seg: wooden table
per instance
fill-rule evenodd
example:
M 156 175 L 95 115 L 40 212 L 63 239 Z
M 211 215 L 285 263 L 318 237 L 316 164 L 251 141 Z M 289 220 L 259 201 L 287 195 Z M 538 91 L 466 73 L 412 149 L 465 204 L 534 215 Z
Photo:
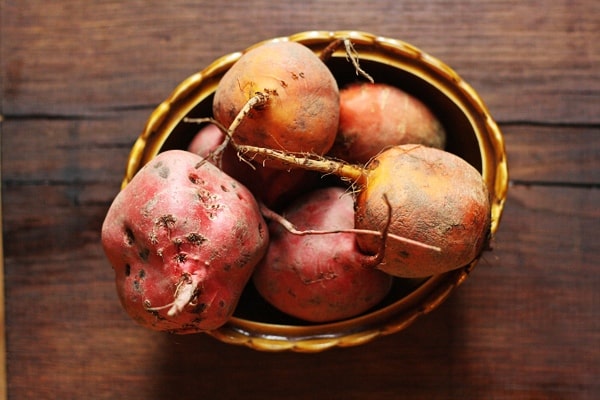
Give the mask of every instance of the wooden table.
M 6 358 L 7 391 L 9 399 L 306 399 L 600 399 L 600 4 L 597 0 L 517 1 L 329 1 L 315 2 L 255 0 L 222 2 L 162 1 L 32 1 L 1 0 L 0 38 L 2 173 Z M 480 93 L 505 135 L 511 182 L 505 213 L 493 246 L 468 279 L 445 303 L 404 331 L 378 339 L 366 345 L 311 354 L 257 352 L 246 347 L 226 345 L 206 335 L 176 337 L 144 330 L 133 323 L 120 307 L 113 286 L 113 273 L 100 247 L 99 226 L 119 186 L 128 152 L 153 108 L 181 81 L 218 57 L 264 39 L 313 29 L 355 29 L 404 40 L 448 63 Z

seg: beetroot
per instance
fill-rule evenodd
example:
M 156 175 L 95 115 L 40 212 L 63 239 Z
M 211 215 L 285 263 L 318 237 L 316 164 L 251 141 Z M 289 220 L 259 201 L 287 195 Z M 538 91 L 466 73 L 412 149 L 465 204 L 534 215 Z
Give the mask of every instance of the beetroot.
M 267 301 L 280 310 L 290 315 L 312 322 L 327 322 L 355 316 L 367 310 L 382 300 L 390 289 L 393 277 L 373 268 L 378 261 L 376 257 L 363 254 L 358 247 L 355 233 L 338 233 L 298 235 L 290 233 L 276 221 L 271 221 L 269 225 L 271 240 L 267 254 L 257 267 L 253 276 L 253 281 L 258 291 Z M 285 210 L 285 217 L 300 230 L 341 230 L 353 228 L 354 213 L 352 196 L 339 187 L 330 187 L 314 191 L 300 198 Z
M 118 295 L 124 308 L 134 320 L 148 328 L 179 333 L 191 333 L 215 329 L 225 324 L 234 311 L 240 296 L 256 265 L 267 249 L 268 241 L 268 230 L 252 194 L 241 184 L 198 156 L 182 150 L 171 150 L 159 154 L 138 172 L 131 181 L 115 198 L 106 216 L 102 229 L 102 242 L 104 250 L 114 269 Z
M 467 265 L 480 255 L 487 242 L 491 223 L 491 206 L 487 187 L 479 171 L 458 156 L 440 149 L 418 145 L 403 145 L 390 148 L 381 153 L 368 164 L 363 179 L 367 182 L 356 198 L 355 228 L 381 230 L 387 225 L 387 209 L 381 200 L 385 195 L 395 211 L 390 232 L 439 247 L 442 251 L 434 251 L 418 246 L 409 246 L 397 241 L 388 241 L 385 260 L 378 268 L 395 276 L 420 278 L 442 273 Z M 366 236 L 359 236 L 359 248 L 367 253 L 378 251 L 378 241 Z
M 395 145 L 408 144 L 421 144 L 432 147 L 443 149 L 446 141 L 446 133 L 441 123 L 433 114 L 427 106 L 415 97 L 397 87 L 382 83 L 355 83 L 340 89 L 340 118 L 339 127 L 335 143 L 329 154 L 350 163 L 357 163 L 364 164 L 384 149 Z
M 262 44 L 247 51 L 240 58 L 223 76 L 216 89 L 213 102 L 213 117 L 224 126 L 230 126 L 249 101 L 260 93 L 262 100 L 260 106 L 252 109 L 235 132 L 235 140 L 240 143 L 294 152 L 310 152 L 322 155 L 329 150 L 334 142 L 339 122 L 339 90 L 334 76 L 320 58 L 307 47 L 297 42 L 285 41 L 276 41 Z M 278 165 L 269 161 L 274 166 Z

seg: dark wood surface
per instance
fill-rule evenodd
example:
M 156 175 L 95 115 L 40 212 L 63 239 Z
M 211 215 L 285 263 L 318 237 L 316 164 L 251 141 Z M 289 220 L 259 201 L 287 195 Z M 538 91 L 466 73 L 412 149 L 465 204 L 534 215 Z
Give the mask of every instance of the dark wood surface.
M 196 2 L 192 1 L 32 1 L 0 0 L 1 153 L 7 393 L 9 399 L 311 399 L 600 399 L 600 2 L 595 0 L 519 1 L 265 1 Z M 101 250 L 98 234 L 105 212 L 118 189 L 129 150 L 152 110 L 179 82 L 218 57 L 264 39 L 313 29 L 355 29 L 404 40 L 448 63 L 481 94 L 505 135 L 511 182 L 505 212 L 493 247 L 467 280 L 444 304 L 403 331 L 355 348 L 329 350 L 319 354 L 265 353 L 222 343 L 206 335 L 175 337 L 138 328 L 123 312 L 114 291 L 112 271 Z

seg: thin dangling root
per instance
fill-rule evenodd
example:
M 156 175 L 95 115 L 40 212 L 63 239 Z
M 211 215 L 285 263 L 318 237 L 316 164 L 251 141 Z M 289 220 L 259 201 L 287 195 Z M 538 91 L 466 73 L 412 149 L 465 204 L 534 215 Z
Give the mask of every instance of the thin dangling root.
M 184 117 L 183 122 L 200 124 L 205 123 L 214 123 L 226 136 L 226 141 L 232 140 L 235 132 L 238 127 L 252 110 L 257 109 L 266 105 L 269 99 L 269 94 L 261 92 L 256 92 L 245 104 L 240 110 L 228 128 L 226 127 L 214 118 L 210 117 L 193 118 L 189 117 Z M 226 142 L 223 146 L 224 147 L 228 146 Z
M 169 308 L 167 315 L 172 318 L 182 312 L 185 307 L 193 301 L 197 294 L 198 281 L 191 278 L 189 274 L 183 274 L 176 287 L 173 302 L 162 306 L 152 307 L 147 306 L 145 310 L 152 311 L 158 311 Z
M 269 99 L 269 94 L 261 92 L 256 92 L 245 104 L 239 112 L 227 130 L 226 133 L 229 139 L 233 138 L 235 131 L 238 127 L 252 110 L 257 109 L 266 105 Z
M 220 169 L 221 165 L 222 155 L 226 148 L 231 143 L 236 149 L 237 147 L 233 138 L 236 130 L 239 126 L 252 110 L 257 109 L 266 105 L 269 99 L 269 95 L 262 92 L 256 92 L 245 104 L 238 113 L 229 127 L 226 127 L 215 119 L 211 117 L 197 118 L 191 118 L 187 117 L 183 119 L 184 122 L 201 124 L 202 123 L 214 123 L 225 135 L 223 142 L 215 149 L 208 154 L 204 159 L 204 161 L 211 159 L 215 161 L 216 164 Z M 251 165 L 248 161 L 240 157 L 240 160 L 244 161 Z
M 220 156 L 227 146 L 230 145 L 237 150 L 237 154 L 239 159 L 246 162 L 253 167 L 250 161 L 257 156 L 286 164 L 291 167 L 301 168 L 306 170 L 310 170 L 327 174 L 334 174 L 355 184 L 362 185 L 366 183 L 366 174 L 363 167 L 346 163 L 342 161 L 328 158 L 314 154 L 300 154 L 267 148 L 240 144 L 235 141 L 235 131 L 249 114 L 255 109 L 267 105 L 269 98 L 268 94 L 260 92 L 256 92 L 254 96 L 249 99 L 238 113 L 230 126 L 226 128 L 222 125 L 218 123 L 212 118 L 185 118 L 184 122 L 200 123 L 213 122 L 223 131 L 226 136 L 222 144 L 206 158 Z
M 282 151 L 273 149 L 247 145 L 240 145 L 232 142 L 240 155 L 249 154 L 253 156 L 259 155 L 266 159 L 278 161 L 285 165 L 326 174 L 333 174 L 341 178 L 344 178 L 350 181 L 361 184 L 365 183 L 366 177 L 365 171 L 363 167 L 355 165 L 313 154 L 300 154 Z
M 374 79 L 360 67 L 359 62 L 359 58 L 358 54 L 353 45 L 350 39 L 345 39 L 344 44 L 346 49 L 346 53 L 348 57 L 353 65 L 356 71 L 357 75 L 361 75 L 365 78 L 371 83 L 374 83 Z
M 345 49 L 347 59 L 349 59 L 356 71 L 357 75 L 362 76 L 366 79 L 371 83 L 374 83 L 374 79 L 365 71 L 360 67 L 359 62 L 359 56 L 352 43 L 351 39 L 347 38 L 338 38 L 333 41 L 326 46 L 321 53 L 319 58 L 326 64 L 331 58 L 334 52 L 340 48 L 343 45 Z
M 392 207 L 386 194 L 382 195 L 387 208 L 387 219 L 386 224 L 381 234 L 381 241 L 379 249 L 376 255 L 370 260 L 369 264 L 373 266 L 380 264 L 383 260 L 385 255 L 385 251 L 387 246 L 387 239 L 389 236 L 389 227 L 391 226 L 392 214 Z
M 321 230 L 298 230 L 291 222 L 281 215 L 270 209 L 261 202 L 259 205 L 262 215 L 267 219 L 271 220 L 278 223 L 291 234 L 303 236 L 304 235 L 316 235 L 340 233 L 349 233 L 371 235 L 384 238 L 384 242 L 383 246 L 385 249 L 385 238 L 391 238 L 407 244 L 420 247 L 437 252 L 441 252 L 441 247 L 426 244 L 419 241 L 407 238 L 387 232 L 391 221 L 391 206 L 386 196 L 384 194 L 384 199 L 388 207 L 388 223 L 382 232 L 373 230 L 351 228 L 343 229 Z
M 344 41 L 344 39 L 336 39 L 330 43 L 324 48 L 319 57 L 324 63 L 327 63 L 331 58 L 334 52 L 340 48 Z
M 222 155 L 226 148 L 229 143 L 229 137 L 226 135 L 222 143 L 213 150 L 210 151 L 207 155 L 203 157 L 202 161 L 197 164 L 195 168 L 200 168 L 205 162 L 212 161 L 218 168 L 222 168 Z M 208 123 L 216 125 L 222 132 L 227 132 L 227 128 L 226 128 L 219 122 L 213 118 L 209 117 L 197 118 L 184 117 L 183 122 L 190 123 L 201 124 Z

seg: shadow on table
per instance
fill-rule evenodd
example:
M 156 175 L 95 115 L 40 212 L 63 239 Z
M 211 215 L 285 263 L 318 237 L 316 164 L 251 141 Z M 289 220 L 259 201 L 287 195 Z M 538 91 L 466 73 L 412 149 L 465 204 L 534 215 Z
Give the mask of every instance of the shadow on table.
M 320 353 L 307 354 L 286 352 L 278 353 L 264 353 L 241 346 L 224 344 L 207 335 L 165 336 L 156 362 L 163 367 L 156 385 L 156 399 L 232 399 L 236 398 L 253 399 L 298 399 L 313 398 L 342 399 L 413 398 L 431 398 L 431 393 L 446 396 L 461 392 L 459 388 L 469 377 L 457 375 L 456 363 L 462 358 L 460 352 L 464 349 L 460 289 L 437 309 L 419 319 L 405 330 L 356 347 L 330 349 Z

